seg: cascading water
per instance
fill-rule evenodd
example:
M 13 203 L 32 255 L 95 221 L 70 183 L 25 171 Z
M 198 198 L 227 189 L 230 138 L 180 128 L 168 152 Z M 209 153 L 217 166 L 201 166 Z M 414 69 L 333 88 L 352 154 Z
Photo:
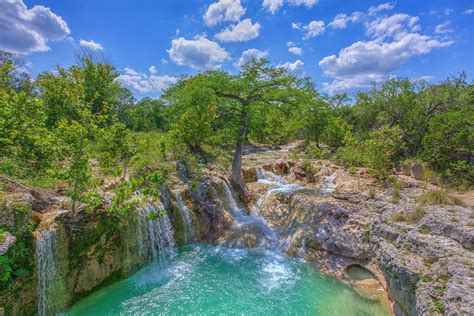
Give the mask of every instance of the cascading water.
M 37 285 L 38 297 L 38 314 L 41 316 L 55 314 L 53 298 L 55 280 L 57 276 L 57 264 L 56 264 L 54 252 L 56 240 L 56 231 L 53 229 L 49 229 L 41 232 L 36 240 L 36 253 L 37 275 L 38 281 Z
M 137 234 L 139 245 L 139 251 L 142 258 L 145 262 L 150 259 L 155 262 L 161 262 L 173 257 L 177 254 L 176 245 L 173 229 L 168 215 L 166 214 L 157 216 L 156 213 L 165 210 L 161 204 L 153 205 L 147 204 L 147 205 L 138 209 L 139 218 L 138 219 L 138 229 Z
M 194 233 L 193 228 L 192 221 L 189 208 L 186 206 L 180 193 L 175 193 L 175 195 L 178 205 L 178 209 L 179 209 L 185 225 L 185 236 L 186 242 L 194 241 Z

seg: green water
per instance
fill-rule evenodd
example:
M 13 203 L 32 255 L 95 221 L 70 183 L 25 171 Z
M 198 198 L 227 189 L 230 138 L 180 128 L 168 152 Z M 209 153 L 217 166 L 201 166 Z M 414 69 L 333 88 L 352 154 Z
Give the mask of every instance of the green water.
M 150 265 L 129 278 L 102 289 L 76 304 L 64 315 L 177 315 L 190 314 L 197 315 L 291 315 L 388 315 L 387 309 L 378 302 L 367 299 L 359 295 L 351 288 L 335 280 L 323 277 L 306 263 L 267 251 L 259 250 L 242 250 L 198 245 L 184 247 L 179 255 L 165 265 Z

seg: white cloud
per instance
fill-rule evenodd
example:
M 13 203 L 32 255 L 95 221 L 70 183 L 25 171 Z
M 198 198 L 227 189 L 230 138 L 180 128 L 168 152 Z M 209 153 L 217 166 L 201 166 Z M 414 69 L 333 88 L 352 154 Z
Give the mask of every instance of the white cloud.
M 450 22 L 448 21 L 445 22 L 436 26 L 435 29 L 435 33 L 438 34 L 443 34 L 453 32 L 453 30 L 449 28 Z
M 241 6 L 240 0 L 218 0 L 220 1 L 211 4 L 203 17 L 204 21 L 207 26 L 212 26 L 217 24 L 223 21 L 239 21 L 240 17 L 244 14 L 246 10 Z
M 318 2 L 318 0 L 289 0 L 290 5 L 299 6 L 303 5 L 309 8 L 310 8 L 317 4 Z
M 262 4 L 263 8 L 269 11 L 273 14 L 277 11 L 283 6 L 285 1 L 283 0 L 263 0 Z M 287 3 L 294 6 L 306 6 L 307 8 L 311 8 L 319 2 L 319 0 L 286 0 Z
M 264 58 L 268 56 L 268 52 L 261 51 L 257 49 L 253 48 L 243 51 L 240 58 L 239 58 L 235 64 L 235 66 L 240 67 L 244 65 L 246 63 L 253 59 L 260 59 Z
M 296 46 L 294 42 L 288 41 L 290 42 L 287 42 L 288 51 L 296 55 L 300 56 L 304 53 L 303 52 L 301 48 Z
M 149 69 L 149 71 L 151 74 L 155 74 L 156 73 L 156 69 L 154 65 L 151 65 Z
M 266 9 L 270 11 L 271 13 L 275 13 L 282 5 L 283 7 L 284 0 L 264 0 L 262 6 Z
M 405 14 L 395 14 L 389 17 L 378 18 L 373 21 L 367 25 L 366 31 L 369 36 L 380 39 L 383 39 L 387 37 L 395 37 L 403 35 L 410 32 L 415 32 L 420 30 L 419 22 L 419 18 Z
M 161 59 L 161 64 L 167 64 L 168 62 L 169 61 L 165 59 Z
M 452 44 L 452 41 L 442 41 L 429 36 L 419 34 L 400 31 L 391 42 L 387 42 L 383 41 L 379 38 L 366 42 L 359 41 L 354 43 L 350 46 L 340 50 L 339 56 L 333 55 L 324 58 L 318 63 L 325 75 L 333 79 L 332 83 L 324 83 L 324 89 L 329 92 L 332 93 L 353 88 L 364 88 L 369 87 L 372 81 L 379 82 L 384 80 L 389 76 L 391 72 L 397 69 L 404 63 L 414 56 L 423 55 L 428 53 L 435 48 L 446 47 Z
M 463 10 L 463 14 L 469 14 L 467 15 L 472 14 L 474 13 L 474 9 L 468 9 L 464 11 Z
M 293 28 L 306 31 L 305 36 L 304 34 L 303 39 L 308 39 L 319 35 L 325 32 L 325 23 L 322 21 L 311 21 L 309 24 L 302 26 L 299 24 L 292 23 Z
M 454 10 L 452 9 L 444 9 L 444 11 L 443 11 L 446 16 L 448 16 L 452 14 Z
M 386 3 L 379 4 L 378 6 L 374 6 L 370 7 L 368 11 L 369 15 L 375 15 L 380 12 L 386 10 L 390 10 L 394 8 L 395 4 L 395 3 L 386 2 Z
M 259 36 L 260 28 L 260 24 L 258 23 L 252 24 L 251 19 L 246 19 L 241 21 L 237 24 L 233 24 L 221 31 L 214 36 L 222 42 L 238 42 L 247 41 L 255 38 Z
M 353 23 L 359 21 L 362 17 L 363 14 L 360 12 L 353 12 L 349 17 L 345 14 L 339 14 L 335 16 L 332 22 L 328 24 L 328 28 L 329 27 L 336 29 L 342 29 L 346 28 L 349 22 Z
M 90 40 L 91 41 L 83 40 L 81 39 L 79 43 L 80 43 L 80 46 L 84 47 L 93 51 L 96 51 L 103 50 L 103 48 L 101 44 L 99 43 L 94 42 L 96 41 Z
M 298 47 L 290 47 L 289 46 L 288 51 L 296 55 L 301 56 L 303 53 L 302 49 Z
M 278 67 L 281 67 L 286 69 L 287 71 L 288 72 L 296 76 L 302 77 L 305 74 L 304 69 L 304 63 L 300 60 L 296 60 L 295 62 L 291 63 L 287 62 L 283 64 L 278 65 Z
M 172 46 L 168 51 L 171 60 L 178 65 L 185 65 L 197 70 L 220 69 L 220 63 L 230 58 L 228 52 L 217 43 L 208 39 L 203 36 L 198 36 L 191 40 L 188 40 L 182 37 L 176 38 L 171 41 Z
M 49 50 L 48 41 L 62 40 L 67 37 L 70 31 L 66 23 L 62 18 L 51 11 L 50 8 L 42 6 L 35 6 L 30 9 L 28 9 L 22 0 L 10 0 L 8 1 L 0 1 L 0 49 L 19 54 L 26 54 L 34 52 L 43 52 Z
M 125 68 L 124 73 L 120 75 L 117 79 L 121 84 L 127 87 L 140 93 L 159 92 L 167 88 L 177 82 L 178 78 L 166 75 L 159 76 L 152 72 L 151 69 L 155 70 L 153 65 L 150 68 L 150 74 L 141 73 L 131 68 Z

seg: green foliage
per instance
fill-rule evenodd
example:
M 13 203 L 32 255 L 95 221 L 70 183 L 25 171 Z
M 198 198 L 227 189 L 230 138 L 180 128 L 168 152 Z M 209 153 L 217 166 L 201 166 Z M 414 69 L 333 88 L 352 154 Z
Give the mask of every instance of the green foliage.
M 438 311 L 442 313 L 444 313 L 445 307 L 445 303 L 443 301 L 439 300 L 438 299 L 435 303 L 435 305 Z
M 32 248 L 32 241 L 31 237 L 21 235 L 21 240 L 17 240 L 17 242 L 10 248 L 6 254 L 0 256 L 0 289 L 4 289 L 6 286 L 12 279 L 33 273 L 34 269 L 34 260 L 31 259 L 35 257 Z
M 333 147 L 341 147 L 344 143 L 347 136 L 348 138 L 351 132 L 351 128 L 349 124 L 341 117 L 333 116 L 329 116 L 327 124 L 322 134 L 321 139 L 326 145 Z
M 474 166 L 461 158 L 465 156 L 469 156 L 474 150 L 474 111 L 468 108 L 459 110 L 452 110 L 438 114 L 429 123 L 429 130 L 423 139 L 423 151 L 422 156 L 434 170 L 438 171 L 451 178 L 457 186 L 463 186 L 467 188 L 474 183 Z
M 1 168 L 6 173 L 23 175 L 30 172 L 37 172 L 40 170 L 44 170 L 49 167 L 54 152 L 53 147 L 53 135 L 45 126 L 46 117 L 42 109 L 42 103 L 23 92 L 18 93 L 14 90 L 7 92 L 0 90 L 0 156 L 7 158 L 0 160 Z
M 134 131 L 143 131 L 141 132 L 156 130 L 164 130 L 165 126 L 165 111 L 164 104 L 160 100 L 156 100 L 146 97 L 140 101 L 132 106 L 127 107 L 124 111 L 124 116 L 123 120 L 126 124 L 128 128 Z
M 161 217 L 167 214 L 167 211 L 165 210 L 156 210 L 158 211 L 153 211 L 147 214 L 146 220 L 153 220 Z
M 364 163 L 370 173 L 376 177 L 381 179 L 385 179 L 390 175 L 392 167 L 392 163 L 400 147 L 400 130 L 396 127 L 390 128 L 386 126 L 382 126 L 379 130 L 374 131 L 370 133 L 370 137 L 364 143 Z

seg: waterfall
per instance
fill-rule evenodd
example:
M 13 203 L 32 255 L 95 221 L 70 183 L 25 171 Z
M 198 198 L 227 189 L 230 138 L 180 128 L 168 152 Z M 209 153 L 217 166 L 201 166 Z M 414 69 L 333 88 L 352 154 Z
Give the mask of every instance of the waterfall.
M 231 190 L 229 186 L 226 181 L 222 181 L 223 186 L 225 191 L 229 207 L 234 218 L 240 218 L 244 215 L 243 214 L 242 210 L 238 207 L 236 202 L 234 198 Z
M 156 218 L 153 216 L 156 212 L 160 212 L 164 210 L 163 205 L 153 205 L 147 204 L 147 205 L 138 209 L 138 213 L 139 217 L 138 222 L 137 235 L 139 246 L 139 251 L 142 259 L 146 260 L 150 259 L 155 262 L 162 262 L 176 255 L 177 253 L 173 229 L 168 214 L 161 215 Z
M 53 294 L 57 273 L 57 265 L 54 256 L 54 251 L 56 240 L 56 231 L 52 229 L 41 232 L 37 238 L 36 243 L 36 253 L 37 275 L 38 281 L 37 285 L 38 297 L 38 314 L 41 316 L 54 314 Z
M 321 182 L 322 186 L 319 191 L 321 195 L 326 196 L 330 195 L 334 190 L 335 190 L 336 186 L 334 183 L 334 181 L 337 175 L 337 171 L 335 171 L 335 172 L 328 176 L 324 177 L 322 181 Z
M 194 241 L 194 233 L 192 223 L 192 221 L 189 208 L 186 206 L 180 193 L 175 193 L 175 195 L 178 205 L 178 209 L 179 209 L 185 225 L 185 236 L 186 242 L 193 241 Z

